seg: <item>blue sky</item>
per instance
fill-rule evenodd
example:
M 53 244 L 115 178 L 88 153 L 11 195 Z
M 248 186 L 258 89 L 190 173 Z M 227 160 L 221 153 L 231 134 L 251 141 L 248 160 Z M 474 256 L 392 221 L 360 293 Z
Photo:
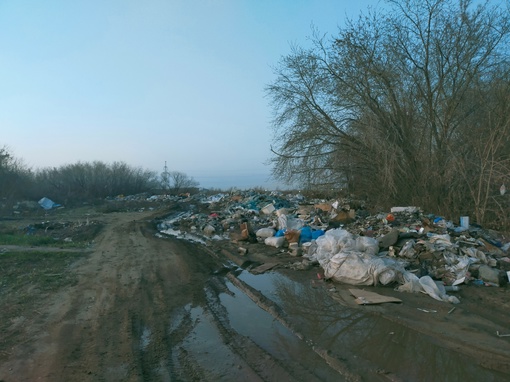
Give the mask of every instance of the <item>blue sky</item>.
M 290 49 L 290 44 L 305 45 L 314 24 L 321 32 L 335 34 L 347 15 L 354 18 L 369 5 L 377 7 L 377 0 L 174 0 L 74 0 L 46 1 L 0 0 L 0 147 L 7 145 L 13 154 L 32 168 L 52 167 L 82 161 L 125 162 L 131 165 L 161 172 L 166 160 L 170 170 L 182 171 L 196 179 L 203 187 L 274 187 L 267 162 L 271 155 L 271 109 L 263 89 L 275 79 L 272 68 Z

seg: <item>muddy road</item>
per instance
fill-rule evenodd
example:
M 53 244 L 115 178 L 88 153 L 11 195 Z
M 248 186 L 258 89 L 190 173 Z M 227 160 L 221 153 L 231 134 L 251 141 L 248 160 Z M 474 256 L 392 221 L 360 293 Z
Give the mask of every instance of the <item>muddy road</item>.
M 206 246 L 176 239 L 157 237 L 155 225 L 162 212 L 109 213 L 103 217 L 106 225 L 90 252 L 66 270 L 77 275 L 77 283 L 49 295 L 42 294 L 35 305 L 24 307 L 23 319 L 14 320 L 6 326 L 0 354 L 0 381 L 383 381 L 501 381 L 510 379 L 510 336 L 499 336 L 510 332 L 510 294 L 507 288 L 484 289 L 470 286 L 459 294 L 463 302 L 455 306 L 436 301 L 425 295 L 402 294 L 387 287 L 369 289 L 402 299 L 404 303 L 366 306 L 356 305 L 346 286 L 332 284 L 318 278 L 319 267 L 303 272 L 282 267 L 260 274 L 250 273 L 250 266 L 270 262 L 285 264 L 296 260 L 254 243 L 246 256 L 236 253 L 236 245 L 222 242 Z

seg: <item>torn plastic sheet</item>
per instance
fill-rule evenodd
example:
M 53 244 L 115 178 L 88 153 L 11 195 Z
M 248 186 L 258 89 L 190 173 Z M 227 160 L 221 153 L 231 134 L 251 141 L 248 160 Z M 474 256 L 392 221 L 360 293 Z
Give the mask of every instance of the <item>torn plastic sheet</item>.
M 457 297 L 447 295 L 443 284 L 439 282 L 440 283 L 436 283 L 430 276 L 422 276 L 419 280 L 424 292 L 433 298 L 439 301 L 449 302 L 455 304 L 460 303 Z
M 38 203 L 43 209 L 48 210 L 52 209 L 53 208 L 61 206 L 61 205 L 54 202 L 50 199 L 46 197 L 42 197 L 38 202 Z

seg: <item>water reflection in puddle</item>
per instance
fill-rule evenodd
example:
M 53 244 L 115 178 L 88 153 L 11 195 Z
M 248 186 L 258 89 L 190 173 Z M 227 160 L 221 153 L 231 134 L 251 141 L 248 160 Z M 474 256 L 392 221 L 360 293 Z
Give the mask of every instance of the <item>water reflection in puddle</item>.
M 325 288 L 314 288 L 300 282 L 295 282 L 276 271 L 256 276 L 245 271 L 237 277 L 242 280 L 278 304 L 285 312 L 295 328 L 317 346 L 330 351 L 338 357 L 347 361 L 363 375 L 370 379 L 380 370 L 392 371 L 405 380 L 437 380 L 448 381 L 471 380 L 495 381 L 505 379 L 504 375 L 484 368 L 476 363 L 475 359 L 441 346 L 436 339 L 411 329 L 390 319 L 363 310 L 363 307 L 350 307 L 333 300 Z M 256 306 L 252 307 L 245 301 L 248 297 L 238 296 L 236 291 L 236 303 L 222 295 L 222 301 L 227 307 L 232 322 L 241 330 L 260 341 L 281 357 L 287 352 L 293 357 L 299 357 L 299 340 L 292 341 L 292 335 L 283 330 L 277 333 L 283 340 L 276 339 L 270 334 L 261 333 L 263 327 L 269 327 L 271 319 L 264 316 L 270 315 Z
M 230 324 L 235 331 L 256 341 L 258 345 L 271 353 L 280 357 L 285 357 L 285 354 L 281 353 L 281 343 L 278 342 L 280 338 L 284 338 L 285 342 L 289 342 L 295 347 L 300 346 L 299 341 L 288 329 L 284 327 L 271 315 L 262 309 L 238 289 L 229 282 L 227 282 L 227 286 L 234 294 L 234 296 L 224 294 L 220 295 L 220 300 L 222 304 L 227 310 Z
M 312 350 L 311 345 L 300 339 L 290 330 L 284 326 L 270 314 L 262 309 L 240 290 L 228 281 L 226 285 L 232 294 L 223 293 L 219 296 L 221 303 L 226 309 L 231 327 L 238 333 L 249 338 L 271 356 L 291 366 L 295 370 L 302 369 L 324 380 L 343 381 L 342 376 L 325 364 L 324 360 Z M 268 282 L 274 277 L 268 274 L 253 279 L 249 274 L 244 274 L 240 277 L 244 281 L 257 281 L 250 285 L 261 289 L 264 293 L 273 291 Z
M 181 370 L 183 380 L 189 380 L 190 376 L 186 374 L 186 367 L 181 364 L 180 357 L 183 353 L 191 354 L 197 370 L 205 380 L 241 380 L 251 373 L 244 361 L 227 346 L 226 347 L 220 332 L 209 311 L 199 306 L 194 306 L 188 305 L 171 320 L 170 329 L 171 338 L 180 338 L 180 342 L 174 343 L 173 362 L 177 369 L 173 371 L 179 374 L 179 369 L 183 369 Z
M 151 330 L 147 327 L 146 326 L 143 330 L 140 340 L 140 346 L 142 351 L 145 351 L 148 345 L 150 344 L 151 340 Z
M 242 270 L 238 278 L 278 305 L 285 313 L 284 320 L 290 323 L 291 330 L 254 302 L 241 290 L 225 278 L 217 277 L 224 285 L 223 289 L 208 290 L 208 303 L 203 306 L 186 306 L 172 321 L 170 330 L 173 338 L 181 338 L 176 348 L 185 350 L 192 355 L 210 380 L 221 380 L 234 374 L 243 379 L 250 368 L 240 354 L 225 342 L 225 331 L 248 338 L 267 354 L 293 370 L 303 370 L 323 381 L 341 381 L 346 375 L 337 373 L 318 353 L 317 349 L 322 349 L 364 380 L 398 380 L 409 381 L 420 380 L 462 381 L 469 380 L 492 381 L 505 380 L 505 375 L 483 368 L 473 359 L 452 349 L 445 348 L 445 343 L 438 339 L 416 331 L 361 306 L 346 306 L 334 300 L 325 288 L 312 288 L 309 284 L 294 281 L 286 276 L 276 272 L 254 275 Z M 151 333 L 144 330 L 142 337 L 142 348 L 150 343 Z M 303 341 L 294 333 L 302 333 L 305 337 Z M 178 357 L 174 354 L 174 363 L 178 363 Z

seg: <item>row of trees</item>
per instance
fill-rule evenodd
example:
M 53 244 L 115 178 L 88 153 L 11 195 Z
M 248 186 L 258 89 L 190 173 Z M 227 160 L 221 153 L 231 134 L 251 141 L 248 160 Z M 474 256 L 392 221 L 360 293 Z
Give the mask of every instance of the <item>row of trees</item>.
M 30 173 L 19 159 L 15 158 L 9 150 L 5 147 L 0 147 L 0 197 L 5 198 L 10 198 L 17 193 L 23 190 L 26 190 Z
M 153 171 L 131 166 L 122 162 L 116 162 L 109 164 L 100 161 L 88 162 L 78 162 L 57 167 L 32 170 L 23 165 L 22 160 L 15 158 L 6 146 L 0 149 L 0 198 L 9 200 L 18 201 L 25 199 L 37 199 L 46 196 L 54 200 L 68 205 L 122 194 L 127 195 L 145 192 L 158 193 L 176 193 L 198 187 L 198 183 L 192 178 L 181 172 L 175 171 L 169 173 L 165 165 L 165 171 L 160 175 Z
M 278 178 L 310 188 L 345 188 L 355 194 L 364 196 L 380 206 L 403 205 L 419 205 L 431 211 L 440 211 L 448 216 L 470 215 L 481 224 L 508 218 L 508 205 L 499 191 L 501 185 L 510 183 L 510 4 L 494 6 L 489 1 L 476 7 L 468 0 L 388 0 L 386 12 L 371 11 L 355 20 L 350 20 L 332 39 L 313 31 L 312 46 L 308 48 L 294 46 L 275 68 L 276 80 L 266 88 L 274 110 L 273 174 Z

